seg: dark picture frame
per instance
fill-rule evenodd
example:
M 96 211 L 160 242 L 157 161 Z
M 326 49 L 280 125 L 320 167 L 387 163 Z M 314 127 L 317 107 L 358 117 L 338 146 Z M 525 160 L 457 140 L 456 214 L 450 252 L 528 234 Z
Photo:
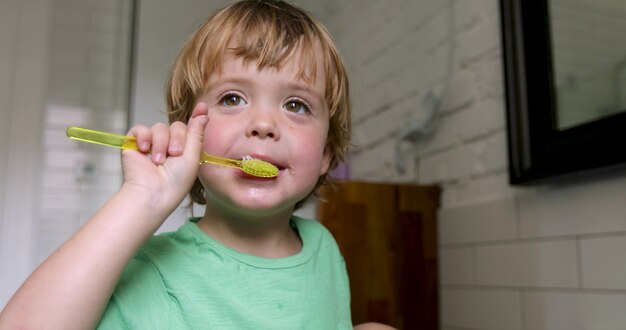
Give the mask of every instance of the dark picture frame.
M 626 113 L 620 113 L 562 130 L 557 129 L 556 106 L 556 93 L 554 83 L 550 29 L 549 0 L 500 0 L 508 133 L 509 175 L 511 185 L 531 185 L 564 178 L 602 171 L 626 168 Z

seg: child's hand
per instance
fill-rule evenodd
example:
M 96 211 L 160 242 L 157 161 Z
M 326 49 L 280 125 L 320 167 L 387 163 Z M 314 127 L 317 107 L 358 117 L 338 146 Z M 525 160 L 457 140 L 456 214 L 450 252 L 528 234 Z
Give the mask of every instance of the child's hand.
M 130 150 L 123 151 L 122 160 L 124 175 L 123 189 L 132 189 L 147 200 L 152 206 L 171 211 L 178 206 L 190 189 L 197 176 L 204 129 L 208 120 L 207 115 L 207 106 L 200 102 L 194 110 L 188 126 L 181 122 L 176 122 L 168 126 L 162 123 L 156 124 L 150 128 L 142 125 L 136 125 L 130 129 L 129 134 L 136 137 L 138 149 L 143 153 Z

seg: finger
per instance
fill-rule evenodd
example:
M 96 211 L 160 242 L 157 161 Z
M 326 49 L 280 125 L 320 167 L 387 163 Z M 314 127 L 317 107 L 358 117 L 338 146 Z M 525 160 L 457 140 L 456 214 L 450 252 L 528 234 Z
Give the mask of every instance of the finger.
M 209 119 L 207 115 L 208 110 L 208 106 L 204 103 L 198 103 L 194 109 L 191 117 L 188 124 L 187 135 L 185 146 L 185 154 L 199 156 L 202 149 L 204 131 Z
M 157 123 L 151 127 L 152 135 L 152 147 L 151 151 L 152 155 L 152 159 L 155 164 L 163 164 L 166 158 L 170 136 L 169 127 L 162 123 Z
M 179 156 L 183 153 L 186 137 L 187 126 L 183 123 L 178 120 L 170 125 L 170 133 L 168 149 L 168 154 L 171 156 Z
M 144 153 L 148 153 L 150 151 L 152 142 L 152 133 L 149 127 L 143 125 L 137 124 L 132 127 L 129 131 L 127 135 L 136 137 L 137 145 L 138 150 Z

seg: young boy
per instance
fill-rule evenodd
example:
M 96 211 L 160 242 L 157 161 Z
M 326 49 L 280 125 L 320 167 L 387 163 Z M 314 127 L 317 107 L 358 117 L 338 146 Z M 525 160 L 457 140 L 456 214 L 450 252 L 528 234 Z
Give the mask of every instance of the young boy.
M 260 1 L 249 0 L 235 3 L 212 16 L 187 41 L 174 65 L 168 84 L 167 98 L 171 125 L 134 126 L 128 134 L 136 136 L 141 152 L 123 151 L 124 182 L 121 188 L 84 226 L 41 265 L 21 287 L 0 315 L 0 328 L 32 328 L 75 329 L 102 328 L 156 329 L 201 328 L 234 329 L 351 329 L 348 281 L 344 262 L 332 237 L 319 223 L 294 217 L 292 213 L 326 178 L 327 173 L 341 161 L 346 151 L 350 134 L 350 106 L 347 76 L 335 46 L 327 31 L 306 13 L 282 1 Z M 229 158 L 249 156 L 270 162 L 280 169 L 277 178 L 265 179 L 253 177 L 233 168 L 198 164 L 201 151 Z M 190 191 L 194 202 L 206 204 L 205 215 L 187 222 L 177 232 L 151 236 Z

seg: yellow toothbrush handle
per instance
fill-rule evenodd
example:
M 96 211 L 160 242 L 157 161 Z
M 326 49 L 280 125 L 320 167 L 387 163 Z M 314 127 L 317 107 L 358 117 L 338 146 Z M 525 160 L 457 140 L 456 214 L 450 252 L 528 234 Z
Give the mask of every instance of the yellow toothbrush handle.
M 133 136 L 127 136 L 94 130 L 73 126 L 66 129 L 67 136 L 73 139 L 93 143 L 125 149 L 138 150 L 136 140 Z
M 127 136 L 89 129 L 73 126 L 66 129 L 67 136 L 73 139 L 97 144 L 125 149 L 138 150 L 137 145 L 136 138 L 131 136 Z M 271 178 L 277 176 L 279 172 L 278 168 L 272 164 L 261 160 L 255 159 L 236 160 L 214 156 L 203 152 L 199 164 L 210 163 L 238 168 L 249 174 L 259 177 Z

